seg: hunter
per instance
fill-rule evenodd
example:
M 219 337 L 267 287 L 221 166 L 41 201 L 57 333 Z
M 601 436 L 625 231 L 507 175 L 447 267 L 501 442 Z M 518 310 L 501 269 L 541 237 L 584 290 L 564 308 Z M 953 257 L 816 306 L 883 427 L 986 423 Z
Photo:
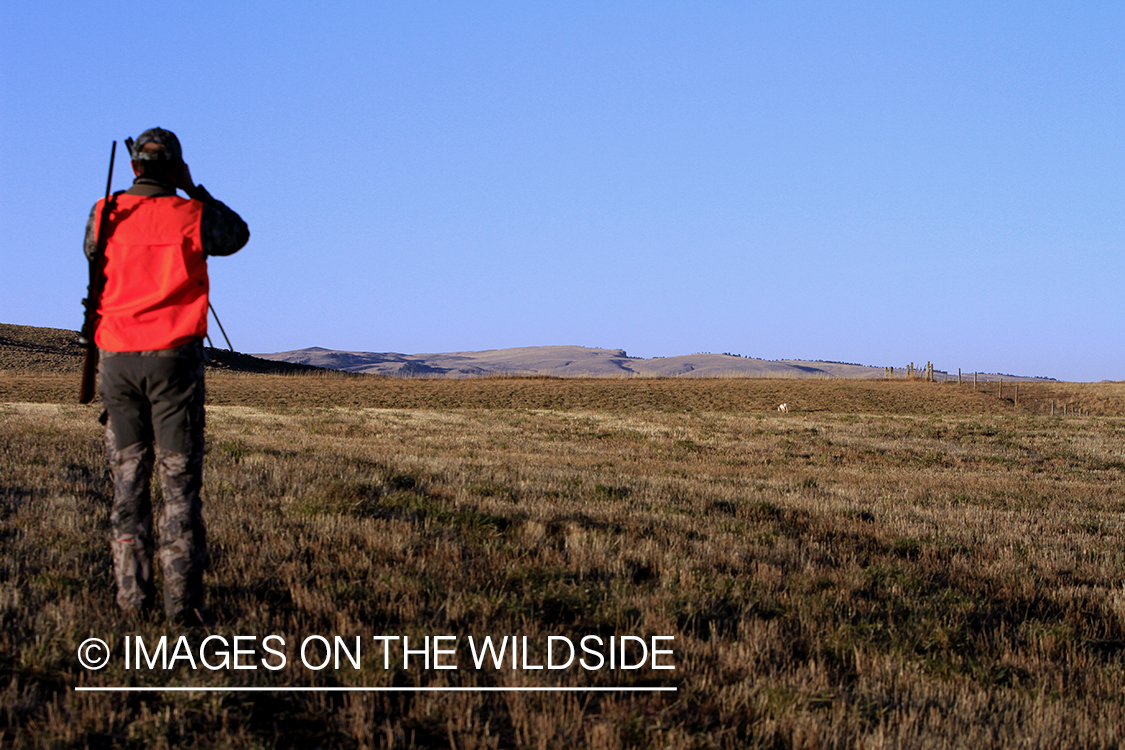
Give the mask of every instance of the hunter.
M 153 607 L 155 594 L 153 512 L 150 488 L 154 467 L 158 467 L 163 499 L 157 530 L 163 577 L 164 616 L 186 624 L 203 624 L 203 574 L 208 558 L 201 494 L 204 442 L 204 347 L 208 318 L 208 257 L 232 255 L 250 239 L 247 225 L 238 215 L 193 181 L 176 134 L 158 127 L 144 131 L 130 147 L 134 180 L 132 188 L 112 195 L 104 227 L 99 228 L 105 200 L 99 200 L 91 212 L 85 234 L 84 252 L 103 276 L 92 345 L 97 344 L 97 370 L 107 450 L 115 487 L 111 516 L 111 548 L 119 608 L 128 613 L 140 613 Z

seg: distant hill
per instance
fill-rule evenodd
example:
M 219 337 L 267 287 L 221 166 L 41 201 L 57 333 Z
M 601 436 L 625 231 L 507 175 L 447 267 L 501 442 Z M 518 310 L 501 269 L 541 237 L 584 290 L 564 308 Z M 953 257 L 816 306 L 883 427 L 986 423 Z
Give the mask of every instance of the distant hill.
M 380 353 L 332 350 L 316 347 L 279 353 L 247 354 L 208 348 L 208 370 L 255 373 L 301 373 L 327 370 L 402 377 L 460 378 L 503 375 L 562 377 L 723 377 L 876 379 L 884 377 L 884 367 L 835 362 L 792 360 L 771 361 L 728 354 L 701 353 L 662 358 L 630 357 L 624 350 L 566 346 L 543 346 L 480 351 L 425 354 Z M 77 331 L 0 323 L 0 371 L 17 372 L 80 373 L 85 351 L 77 342 Z M 979 381 L 1048 381 L 1052 379 L 998 374 L 978 374 Z M 935 372 L 937 379 L 956 379 L 956 373 Z M 895 376 L 902 377 L 906 370 L 896 367 Z
M 78 344 L 78 332 L 72 330 L 5 324 L 0 323 L 0 371 L 27 373 L 81 373 L 85 358 L 85 349 Z M 231 351 L 207 348 L 208 370 L 256 373 L 297 373 L 321 371 L 321 368 L 277 360 L 267 360 Z
M 331 350 L 317 347 L 278 353 L 253 355 L 264 359 L 304 364 L 357 373 L 414 377 L 460 378 L 493 375 L 577 377 L 723 377 L 879 379 L 886 375 L 883 367 L 833 362 L 790 360 L 772 361 L 727 354 L 704 353 L 661 358 L 632 358 L 624 350 L 565 346 L 542 346 L 480 351 L 428 354 L 381 353 Z M 1043 379 L 1002 375 L 1005 381 Z M 995 380 L 1002 376 L 981 374 L 980 381 Z M 940 371 L 935 374 L 938 379 L 957 378 Z M 902 377 L 906 370 L 896 367 L 895 374 Z
M 590 348 L 577 346 L 543 346 L 469 352 L 422 354 L 379 353 L 329 350 L 317 347 L 281 353 L 254 355 L 266 359 L 299 363 L 359 373 L 416 377 L 421 376 L 454 378 L 493 375 L 513 375 L 567 377 L 716 377 L 721 376 L 878 378 L 884 375 L 882 368 L 835 363 L 775 362 L 722 354 L 702 354 L 650 359 L 631 357 L 623 350 Z

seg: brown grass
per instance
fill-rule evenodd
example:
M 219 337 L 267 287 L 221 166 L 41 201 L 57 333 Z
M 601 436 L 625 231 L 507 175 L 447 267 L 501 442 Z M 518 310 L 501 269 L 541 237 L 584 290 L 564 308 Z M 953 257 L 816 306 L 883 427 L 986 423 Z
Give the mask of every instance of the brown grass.
M 246 405 L 279 410 L 325 407 L 436 409 L 572 409 L 658 411 L 773 412 L 782 401 L 789 404 L 792 412 L 806 414 L 842 414 L 959 415 L 1024 413 L 1049 415 L 1052 399 L 1061 417 L 1066 404 L 1068 412 L 1094 416 L 1125 416 L 1125 383 L 1020 383 L 1016 405 L 1013 384 L 1004 384 L 1002 394 L 994 382 L 978 386 L 903 380 L 764 379 L 548 378 L 409 379 L 356 375 L 327 371 L 312 375 L 273 375 L 214 373 L 208 375 L 209 401 L 216 405 Z M 0 401 L 22 400 L 51 403 L 71 403 L 77 399 L 76 377 L 68 374 L 29 374 L 0 370 Z
M 1020 385 L 1020 406 L 969 386 L 879 381 L 751 381 L 551 380 L 405 381 L 374 378 L 231 376 L 211 378 L 206 503 L 212 554 L 208 596 L 221 634 L 342 635 L 527 635 L 675 635 L 675 671 L 638 673 L 385 670 L 373 653 L 362 670 L 310 672 L 292 663 L 280 673 L 126 672 L 116 660 L 101 673 L 82 670 L 74 654 L 82 639 L 180 633 L 162 620 L 127 622 L 114 610 L 105 536 L 109 493 L 93 407 L 70 406 L 74 380 L 0 376 L 0 482 L 5 550 L 0 589 L 5 684 L 0 734 L 4 746 L 194 747 L 1117 747 L 1125 724 L 1125 526 L 1124 387 L 1119 384 L 1050 386 L 1096 416 L 1049 416 L 1034 411 L 1033 387 Z M 563 685 L 674 685 L 679 692 L 654 694 L 91 694 L 72 691 L 78 684 Z M 782 400 L 797 413 L 776 414 Z

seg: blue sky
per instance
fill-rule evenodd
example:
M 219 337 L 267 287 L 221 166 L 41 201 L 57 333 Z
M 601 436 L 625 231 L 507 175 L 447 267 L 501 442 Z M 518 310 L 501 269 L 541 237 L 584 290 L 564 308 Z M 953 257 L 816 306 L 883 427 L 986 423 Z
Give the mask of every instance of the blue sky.
M 625 349 L 638 357 L 727 351 L 770 359 L 807 358 L 896 366 L 933 361 L 936 367 L 1084 380 L 1125 379 L 1125 348 L 1121 341 L 1125 281 L 1125 6 L 1120 3 L 1005 2 L 221 3 L 206 1 L 138 13 L 91 3 L 8 4 L 0 34 L 0 218 L 5 244 L 0 282 L 0 322 L 78 328 L 87 277 L 79 245 L 86 215 L 104 188 L 110 145 L 156 124 L 178 132 L 195 179 L 248 220 L 253 237 L 241 254 L 211 261 L 212 299 L 237 349 L 266 353 L 309 346 L 414 353 L 562 344 Z M 128 162 L 119 151 L 113 187 L 127 188 Z

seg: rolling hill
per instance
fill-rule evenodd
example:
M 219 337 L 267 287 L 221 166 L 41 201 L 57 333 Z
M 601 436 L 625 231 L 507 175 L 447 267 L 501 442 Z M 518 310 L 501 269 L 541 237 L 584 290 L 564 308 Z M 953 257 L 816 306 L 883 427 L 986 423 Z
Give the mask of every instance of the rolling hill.
M 562 377 L 726 377 L 879 379 L 885 377 L 884 367 L 835 362 L 798 360 L 765 360 L 729 354 L 701 353 L 669 357 L 640 358 L 628 355 L 625 350 L 569 346 L 538 346 L 467 352 L 412 354 L 332 350 L 316 347 L 277 353 L 246 354 L 207 348 L 210 370 L 265 373 L 294 373 L 324 369 L 354 373 L 406 377 L 462 378 L 500 375 Z M 0 370 L 15 372 L 80 372 L 85 351 L 77 344 L 77 331 L 0 323 Z M 979 381 L 1042 381 L 1050 379 L 996 374 L 978 374 Z M 936 380 L 956 379 L 956 375 L 936 370 Z M 894 376 L 905 376 L 905 368 L 895 367 Z
M 824 361 L 783 360 L 773 361 L 728 354 L 702 353 L 670 357 L 643 358 L 629 356 L 625 350 L 566 346 L 541 346 L 467 352 L 416 354 L 386 353 L 333 350 L 316 347 L 278 353 L 265 353 L 252 355 L 263 359 L 303 364 L 357 373 L 398 376 L 459 378 L 492 375 L 571 377 L 730 377 L 879 379 L 887 375 L 883 367 Z M 1003 375 L 1004 381 L 1044 379 Z M 935 379 L 956 379 L 956 375 L 938 371 Z M 980 381 L 995 380 L 1002 376 L 981 374 Z M 895 376 L 905 376 L 905 368 L 895 368 Z

